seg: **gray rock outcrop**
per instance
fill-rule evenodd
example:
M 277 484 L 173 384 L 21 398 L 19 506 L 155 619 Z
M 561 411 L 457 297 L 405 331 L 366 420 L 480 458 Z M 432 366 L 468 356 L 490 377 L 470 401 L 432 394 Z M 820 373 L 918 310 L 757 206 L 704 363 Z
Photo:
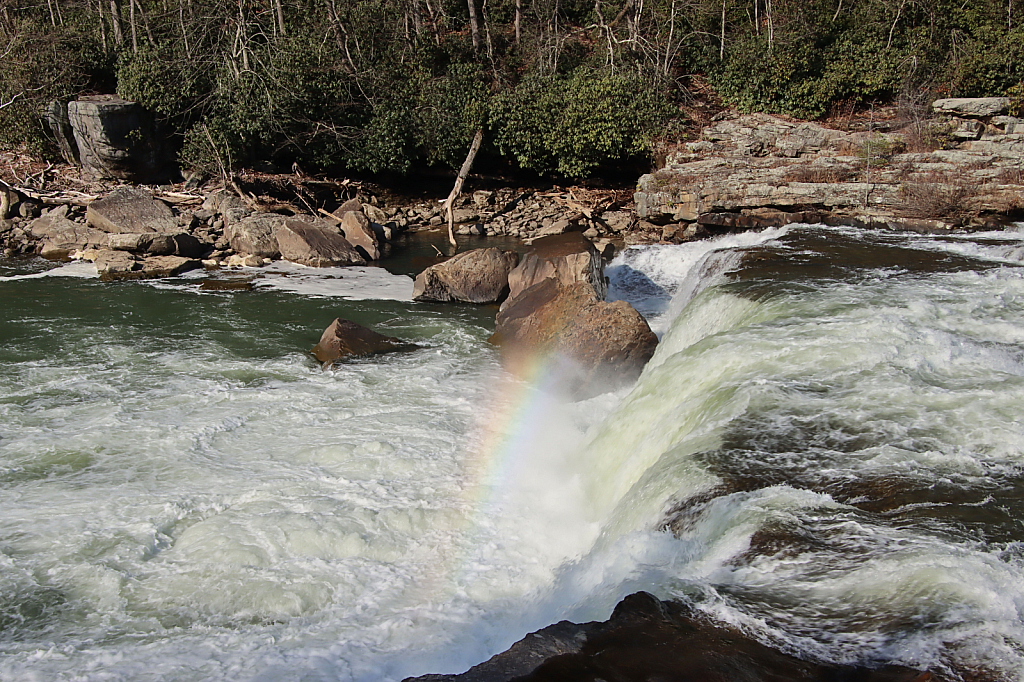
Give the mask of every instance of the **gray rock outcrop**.
M 811 123 L 796 123 L 760 113 L 724 120 L 704 129 L 701 141 L 686 144 L 685 150 L 671 155 L 663 168 L 640 178 L 634 198 L 638 217 L 655 225 L 698 223 L 710 227 L 729 224 L 729 219 L 706 218 L 710 214 L 744 214 L 752 225 L 765 224 L 755 214 L 768 211 L 797 217 L 811 209 L 829 220 L 898 226 L 910 221 L 933 220 L 935 228 L 949 227 L 982 213 L 1005 213 L 1024 203 L 1024 190 L 1018 162 L 1024 151 L 1024 136 L 1016 131 L 1016 119 L 1002 115 L 982 119 L 946 117 L 923 123 L 917 129 L 890 132 L 842 132 Z M 954 112 L 970 111 L 972 116 L 1001 111 L 1006 103 L 971 100 L 942 105 Z M 923 135 L 945 140 L 948 146 L 959 139 L 956 148 L 906 152 L 909 145 Z M 745 229 L 744 221 L 732 221 L 734 229 Z
M 140 182 L 160 181 L 169 175 L 169 170 L 162 157 L 162 148 L 154 117 L 137 103 L 125 100 L 113 95 L 84 96 L 67 104 L 67 118 L 72 131 L 78 158 L 85 174 L 100 178 L 114 178 Z M 59 117 L 63 112 L 53 112 Z
M 280 256 L 280 250 L 274 232 L 277 227 L 283 226 L 287 218 L 283 215 L 264 213 L 256 213 L 241 219 L 237 222 L 224 228 L 224 236 L 233 250 L 241 254 L 249 254 L 261 257 L 276 258 Z
M 442 263 L 428 267 L 416 277 L 412 300 L 446 302 L 455 301 L 479 304 L 501 302 L 509 293 L 509 273 L 520 261 L 517 253 L 496 248 L 486 248 L 463 252 Z
M 951 98 L 939 99 L 933 102 L 932 108 L 936 113 L 951 114 L 958 116 L 975 117 L 982 117 L 993 116 L 1006 113 L 1011 100 L 1007 97 L 989 97 L 987 98 Z

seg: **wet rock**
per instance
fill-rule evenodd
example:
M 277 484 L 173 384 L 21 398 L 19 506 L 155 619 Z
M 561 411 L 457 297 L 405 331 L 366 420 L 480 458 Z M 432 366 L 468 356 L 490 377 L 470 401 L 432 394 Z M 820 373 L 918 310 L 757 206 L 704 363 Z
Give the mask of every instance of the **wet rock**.
M 350 265 L 362 265 L 366 263 L 365 258 L 344 238 L 323 221 L 309 222 L 293 218 L 286 220 L 274 228 L 273 233 L 278 245 L 282 259 L 313 267 L 343 266 Z
M 167 205 L 153 197 L 148 191 L 130 187 L 119 187 L 102 199 L 91 202 L 86 210 L 86 220 L 89 225 L 104 232 L 113 233 L 157 233 L 172 234 L 180 232 L 177 219 Z
M 522 257 L 519 264 L 509 275 L 510 294 L 502 309 L 509 305 L 520 293 L 547 278 L 553 278 L 560 287 L 579 282 L 589 283 L 598 299 L 604 299 L 608 287 L 604 277 L 602 260 L 595 246 L 578 232 L 565 234 L 541 238 L 533 242 L 530 248 Z
M 518 253 L 494 248 L 472 250 L 459 254 L 444 262 L 428 267 L 416 277 L 412 300 L 445 302 L 454 301 L 473 303 L 492 303 L 502 301 L 509 293 L 509 273 L 518 263 Z
M 575 397 L 588 397 L 634 381 L 656 350 L 657 338 L 641 315 L 625 301 L 604 302 L 588 282 L 580 281 L 562 287 L 555 278 L 545 278 L 508 301 L 498 314 L 492 342 L 501 347 L 504 360 L 511 371 L 525 375 L 539 358 L 548 358 L 560 364 L 559 372 L 564 378 L 562 388 Z
M 416 346 L 396 338 L 382 335 L 366 327 L 342 318 L 336 318 L 323 333 L 319 343 L 310 351 L 325 368 L 342 359 L 412 349 Z
M 176 276 L 203 267 L 200 260 L 176 256 L 157 256 L 144 259 L 141 264 L 142 278 L 156 278 Z
M 127 278 L 130 274 L 139 270 L 140 266 L 137 260 L 129 253 L 122 251 L 103 250 L 98 252 L 94 261 L 101 280 L 110 281 Z
M 246 217 L 234 224 L 224 228 L 224 236 L 234 251 L 243 254 L 251 254 L 259 257 L 276 258 L 280 256 L 280 250 L 274 232 L 277 227 L 283 226 L 287 218 L 278 214 L 258 213 Z
M 934 679 L 932 673 L 894 665 L 874 668 L 820 664 L 802 660 L 764 645 L 739 630 L 713 623 L 685 604 L 659 600 L 646 592 L 629 595 L 619 603 L 607 621 L 576 624 L 564 621 L 530 634 L 505 651 L 459 675 L 424 675 L 404 682 L 590 682 L 598 680 L 622 682 L 739 682 L 929 682 Z
M 115 178 L 139 182 L 148 182 L 162 180 L 169 176 L 172 170 L 163 163 L 160 141 L 153 116 L 138 104 L 112 95 L 99 95 L 80 98 L 67 104 L 67 118 L 72 130 L 78 157 L 86 174 L 100 178 Z

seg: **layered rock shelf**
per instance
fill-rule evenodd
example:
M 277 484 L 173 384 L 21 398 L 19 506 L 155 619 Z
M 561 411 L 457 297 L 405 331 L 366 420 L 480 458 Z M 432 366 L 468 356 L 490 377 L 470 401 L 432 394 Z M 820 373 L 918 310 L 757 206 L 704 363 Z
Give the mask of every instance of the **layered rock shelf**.
M 883 224 L 923 229 L 947 229 L 1012 214 L 1024 208 L 1024 120 L 1004 114 L 1010 101 L 1004 97 L 979 100 L 938 100 L 933 106 L 935 117 L 895 130 L 839 131 L 808 122 L 795 122 L 763 114 L 737 115 L 705 128 L 700 138 L 669 157 L 664 167 L 641 178 L 634 199 L 638 219 L 661 227 L 664 237 L 693 236 L 705 230 L 745 229 L 791 222 L 829 222 L 849 224 Z

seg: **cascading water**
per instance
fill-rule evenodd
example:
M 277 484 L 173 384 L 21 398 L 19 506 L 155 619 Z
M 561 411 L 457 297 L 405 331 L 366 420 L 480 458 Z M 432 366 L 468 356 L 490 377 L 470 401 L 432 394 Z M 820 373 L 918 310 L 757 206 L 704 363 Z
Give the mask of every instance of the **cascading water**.
M 634 388 L 571 405 L 503 375 L 488 338 L 494 310 L 411 304 L 409 279 L 374 269 L 269 272 L 252 292 L 203 292 L 195 279 L 101 285 L 80 266 L 0 265 L 0 680 L 382 680 L 433 672 L 460 672 L 551 621 L 605 619 L 618 599 L 638 589 L 686 602 L 787 652 L 827 662 L 898 663 L 934 670 L 951 679 L 980 672 L 1006 681 L 1024 677 L 1024 559 L 1021 555 L 1024 441 L 1024 233 L 936 237 L 797 226 L 685 245 L 629 248 L 608 269 L 611 297 L 631 300 L 650 320 L 662 344 Z M 422 344 L 417 351 L 357 360 L 323 373 L 304 352 L 337 315 Z

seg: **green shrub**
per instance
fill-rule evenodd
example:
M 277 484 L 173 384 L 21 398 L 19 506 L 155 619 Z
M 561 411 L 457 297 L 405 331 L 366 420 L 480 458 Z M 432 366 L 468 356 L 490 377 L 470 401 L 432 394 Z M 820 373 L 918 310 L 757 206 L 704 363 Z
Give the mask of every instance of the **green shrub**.
M 521 168 L 545 174 L 554 172 L 570 178 L 584 178 L 602 165 L 650 155 L 650 141 L 672 113 L 663 90 L 652 80 L 581 70 L 568 77 L 558 76 L 544 79 L 530 78 L 513 89 L 495 96 L 491 105 L 490 126 L 495 144 L 501 154 L 515 160 Z

